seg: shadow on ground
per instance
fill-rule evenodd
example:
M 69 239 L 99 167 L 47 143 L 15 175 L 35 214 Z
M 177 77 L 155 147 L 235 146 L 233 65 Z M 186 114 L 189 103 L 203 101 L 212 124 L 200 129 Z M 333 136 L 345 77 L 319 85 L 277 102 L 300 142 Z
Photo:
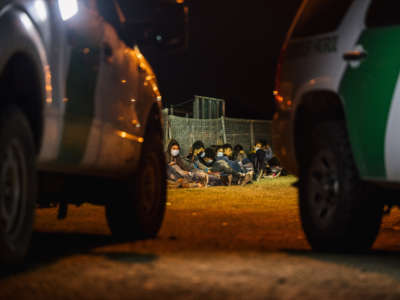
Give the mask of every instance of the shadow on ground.
M 80 255 L 103 256 L 110 260 L 119 262 L 140 264 L 143 263 L 149 263 L 157 259 L 157 256 L 153 254 L 126 253 L 106 252 L 99 254 L 90 251 L 98 247 L 114 245 L 121 242 L 114 239 L 109 235 L 74 233 L 52 232 L 34 232 L 30 250 L 24 264 L 18 266 L 2 267 L 0 271 L 0 279 L 4 278 L 24 272 L 37 270 L 67 257 L 75 255 Z
M 362 272 L 375 273 L 392 277 L 392 278 L 400 281 L 400 252 L 396 251 L 392 251 L 374 250 L 368 253 L 356 254 L 346 254 L 324 253 L 319 253 L 310 251 L 298 250 L 286 250 L 284 251 L 290 255 L 302 257 L 309 259 L 317 260 L 356 269 Z

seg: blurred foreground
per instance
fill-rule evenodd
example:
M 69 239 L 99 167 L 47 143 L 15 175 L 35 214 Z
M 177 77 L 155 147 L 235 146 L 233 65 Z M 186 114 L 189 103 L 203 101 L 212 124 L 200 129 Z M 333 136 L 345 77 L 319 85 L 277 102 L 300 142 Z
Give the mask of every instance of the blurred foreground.
M 56 211 L 52 209 L 38 210 L 33 245 L 27 264 L 19 270 L 0 270 L 0 299 L 194 299 L 400 299 L 400 224 L 400 211 L 396 209 L 385 221 L 372 253 L 361 255 L 316 254 L 310 251 L 302 233 L 297 211 L 297 191 L 290 186 L 296 179 L 289 177 L 277 179 L 265 179 L 258 183 L 243 187 L 239 186 L 170 191 L 165 222 L 159 237 L 155 240 L 121 244 L 113 243 L 106 225 L 103 208 L 86 205 L 78 209 L 71 207 L 69 217 L 63 221 L 56 221 Z

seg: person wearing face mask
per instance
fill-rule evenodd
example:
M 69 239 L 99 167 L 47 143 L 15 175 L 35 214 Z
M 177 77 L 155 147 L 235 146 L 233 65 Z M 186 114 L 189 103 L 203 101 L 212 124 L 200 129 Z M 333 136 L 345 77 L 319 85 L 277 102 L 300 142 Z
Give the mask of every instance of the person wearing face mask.
M 253 149 L 249 154 L 248 157 L 251 161 L 253 163 L 254 169 L 254 175 L 253 179 L 257 181 L 261 178 L 264 173 L 265 169 L 265 150 L 264 152 L 265 142 L 263 141 L 257 141 Z
M 242 179 L 247 183 L 251 181 L 253 176 L 252 171 L 247 170 L 243 165 L 242 161 L 239 161 L 233 160 L 233 152 L 232 145 L 230 144 L 225 144 L 224 146 L 223 144 L 224 159 L 230 166 L 230 167 L 236 171 L 241 173 L 245 173 L 247 175 L 245 179 Z
M 204 163 L 205 151 L 205 147 L 202 141 L 196 141 L 192 146 L 192 153 L 190 154 L 190 158 L 193 163 L 195 168 L 199 169 L 207 173 L 208 173 L 208 169 L 206 165 Z
M 194 164 L 198 171 L 206 173 L 208 176 L 208 185 L 212 186 L 216 186 L 224 184 L 221 180 L 221 174 L 212 170 L 212 167 L 214 163 L 214 159 L 215 153 L 211 148 L 204 149 L 198 149 L 200 151 L 195 151 L 198 150 L 194 146 L 193 149 L 196 149 L 193 153 L 197 153 L 194 157 Z
M 250 159 L 247 156 L 242 145 L 238 144 L 234 146 L 233 159 L 235 161 L 241 166 L 245 173 L 251 173 L 251 176 L 253 176 L 254 170 L 254 166 Z
M 223 146 L 219 146 L 218 148 L 217 146 L 217 152 L 215 157 L 215 161 L 213 165 L 212 170 L 216 172 L 219 172 L 224 175 L 232 175 L 232 182 L 235 183 L 240 184 L 249 182 L 243 180 L 246 176 L 247 175 L 243 172 L 239 171 L 232 167 L 229 163 L 230 160 L 224 155 L 224 148 Z
M 204 163 L 209 169 L 213 175 L 210 179 L 210 185 L 224 185 L 228 186 L 231 185 L 233 176 L 229 174 L 230 170 L 228 165 L 223 161 L 220 161 L 220 163 L 216 162 L 216 155 L 215 151 L 211 148 L 206 148 L 205 150 L 205 154 L 203 159 Z M 225 171 L 229 172 L 227 173 L 223 172 Z M 226 169 L 224 168 L 228 168 L 228 170 Z
M 197 141 L 192 145 L 191 149 L 191 153 L 187 156 L 192 165 L 192 169 L 191 171 L 197 176 L 201 178 L 208 183 L 214 179 L 216 178 L 211 178 L 209 177 L 213 177 L 212 173 L 209 169 L 205 164 L 203 158 L 204 160 L 205 154 L 205 147 L 203 142 L 201 141 Z
M 197 172 L 193 172 L 193 168 L 190 162 L 185 161 L 180 154 L 180 147 L 179 143 L 175 140 L 171 140 L 168 146 L 166 154 L 167 170 L 167 175 L 168 179 L 177 182 L 182 180 L 186 183 L 195 183 L 199 186 L 206 186 L 208 181 L 208 177 L 202 176 L 198 176 L 200 175 L 195 173 Z

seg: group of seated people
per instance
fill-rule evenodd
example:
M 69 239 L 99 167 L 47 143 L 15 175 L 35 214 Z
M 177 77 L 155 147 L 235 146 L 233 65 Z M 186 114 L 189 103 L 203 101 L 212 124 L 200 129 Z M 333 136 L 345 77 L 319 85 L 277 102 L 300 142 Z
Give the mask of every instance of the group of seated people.
M 257 142 L 250 153 L 246 153 L 241 145 L 236 145 L 234 148 L 229 144 L 218 146 L 213 146 L 206 148 L 202 141 L 196 141 L 192 146 L 189 154 L 186 158 L 181 155 L 181 148 L 179 144 L 176 140 L 171 140 L 168 146 L 166 154 L 167 170 L 167 178 L 170 186 L 181 187 L 202 187 L 224 185 L 244 185 L 258 180 L 265 175 L 273 177 L 279 176 L 282 172 L 282 168 L 279 167 L 279 161 L 274 155 L 269 145 L 265 142 L 261 141 Z

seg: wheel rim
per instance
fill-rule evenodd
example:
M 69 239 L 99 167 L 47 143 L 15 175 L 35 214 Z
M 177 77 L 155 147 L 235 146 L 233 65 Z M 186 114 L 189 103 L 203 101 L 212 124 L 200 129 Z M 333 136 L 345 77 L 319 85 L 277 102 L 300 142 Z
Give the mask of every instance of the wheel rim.
M 147 159 L 144 167 L 145 169 L 142 174 L 141 187 L 140 187 L 143 194 L 141 198 L 143 200 L 142 205 L 144 213 L 147 215 L 151 214 L 155 209 L 157 205 L 157 177 L 156 179 L 157 173 L 154 159 Z
M 25 201 L 23 201 L 26 184 L 27 174 L 25 165 L 25 160 L 22 147 L 18 141 L 14 140 L 6 148 L 0 159 L 0 225 L 8 240 L 12 242 L 16 240 L 21 228 L 24 219 L 22 215 L 25 210 Z
M 311 165 L 309 176 L 310 179 L 309 184 L 309 199 L 311 206 L 311 213 L 316 224 L 323 228 L 329 226 L 334 216 L 337 206 L 340 193 L 340 184 L 337 164 L 337 160 L 332 152 L 326 150 L 318 153 L 314 158 Z

